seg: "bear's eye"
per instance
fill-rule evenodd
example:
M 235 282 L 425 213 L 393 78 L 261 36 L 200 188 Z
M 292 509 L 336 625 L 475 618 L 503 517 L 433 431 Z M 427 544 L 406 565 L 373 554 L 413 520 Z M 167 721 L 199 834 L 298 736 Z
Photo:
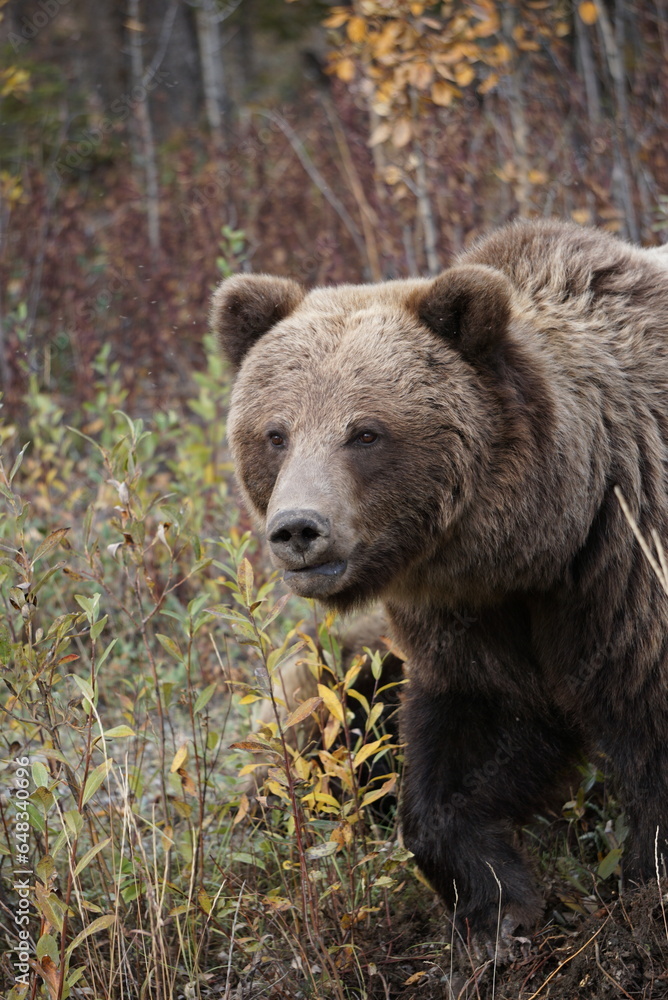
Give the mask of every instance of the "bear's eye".
M 370 445 L 374 443 L 378 438 L 377 432 L 369 431 L 363 431 L 357 436 L 356 441 L 363 445 Z
M 282 448 L 285 444 L 285 439 L 283 435 L 278 432 L 270 432 L 268 435 L 269 440 L 272 445 L 277 448 Z

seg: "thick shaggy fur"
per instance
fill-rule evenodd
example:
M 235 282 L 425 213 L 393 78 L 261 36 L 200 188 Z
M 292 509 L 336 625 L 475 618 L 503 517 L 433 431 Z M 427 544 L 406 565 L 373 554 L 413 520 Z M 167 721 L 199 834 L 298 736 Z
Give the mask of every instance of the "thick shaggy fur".
M 262 276 L 230 278 L 215 294 L 213 317 L 223 345 L 239 368 L 231 401 L 230 436 L 241 487 L 293 589 L 342 610 L 380 596 L 399 644 L 409 654 L 411 681 L 402 716 L 408 763 L 402 810 L 405 840 L 435 888 L 475 930 L 489 931 L 496 922 L 499 880 L 503 908 L 511 921 L 530 924 L 542 911 L 530 872 L 512 830 L 545 802 L 579 753 L 604 750 L 626 806 L 631 830 L 623 862 L 628 882 L 653 876 L 656 829 L 660 856 L 666 855 L 668 815 L 668 601 L 629 530 L 613 490 L 619 485 L 642 531 L 668 537 L 668 254 L 631 247 L 603 232 L 546 222 L 508 226 L 478 243 L 437 279 L 299 292 L 292 282 Z

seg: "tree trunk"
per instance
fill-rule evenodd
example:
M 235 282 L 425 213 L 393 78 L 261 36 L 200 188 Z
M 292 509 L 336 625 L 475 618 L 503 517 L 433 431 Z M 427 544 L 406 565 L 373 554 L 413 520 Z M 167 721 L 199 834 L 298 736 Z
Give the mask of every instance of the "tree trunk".
M 528 218 L 530 214 L 531 183 L 529 177 L 528 131 L 527 127 L 523 89 L 523 54 L 516 49 L 513 32 L 517 22 L 517 9 L 513 3 L 509 3 L 505 6 L 502 19 L 504 40 L 509 48 L 515 52 L 514 65 L 506 81 L 504 81 L 514 147 L 514 161 L 516 172 L 514 188 L 519 218 Z
M 223 70 L 220 29 L 216 4 L 215 0 L 201 0 L 195 10 L 195 15 L 205 99 L 207 121 L 212 135 L 217 145 L 222 149 L 224 142 L 224 130 L 225 88 Z
M 601 103 L 598 82 L 588 26 L 582 20 L 577 11 L 574 17 L 578 51 L 585 88 L 590 131 L 595 132 L 601 121 Z
M 139 18 L 139 0 L 128 0 L 128 22 L 127 26 L 130 52 L 133 93 L 137 95 L 135 114 L 138 128 L 140 150 L 139 161 L 145 175 L 146 204 L 149 242 L 155 263 L 158 258 L 160 247 L 159 192 L 158 172 L 154 139 L 149 104 L 149 94 L 147 87 L 152 81 L 144 78 L 144 63 L 142 49 L 142 25 Z

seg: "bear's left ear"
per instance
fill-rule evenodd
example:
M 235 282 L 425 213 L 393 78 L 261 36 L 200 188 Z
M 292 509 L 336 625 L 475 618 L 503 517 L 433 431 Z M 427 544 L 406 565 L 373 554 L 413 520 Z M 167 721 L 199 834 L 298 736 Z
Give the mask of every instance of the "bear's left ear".
M 437 334 L 445 338 L 467 359 L 474 362 L 493 357 L 504 340 L 511 315 L 512 285 L 503 273 L 491 267 L 480 265 L 464 265 L 450 268 L 432 281 L 414 300 L 414 306 L 421 321 Z
M 210 317 L 211 327 L 218 337 L 222 349 L 234 367 L 238 368 L 248 350 L 262 335 L 287 316 L 301 303 L 305 294 L 303 287 L 294 280 L 264 275 L 237 275 L 223 281 L 214 292 Z

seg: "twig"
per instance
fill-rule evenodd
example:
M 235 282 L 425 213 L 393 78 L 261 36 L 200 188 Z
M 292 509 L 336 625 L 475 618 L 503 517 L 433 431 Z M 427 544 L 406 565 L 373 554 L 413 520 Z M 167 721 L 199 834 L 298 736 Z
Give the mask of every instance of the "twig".
M 458 900 L 459 899 L 456 881 L 457 880 L 453 879 L 453 888 L 455 901 L 454 903 L 451 928 L 450 951 L 450 972 L 448 986 L 450 997 L 452 998 L 454 994 L 452 986 L 454 959 L 455 927 L 455 922 L 457 914 Z
M 156 50 L 150 63 L 143 75 L 142 82 L 144 88 L 151 82 L 161 65 L 167 50 L 180 0 L 171 0 L 170 5 L 164 17 Z
M 625 215 L 625 223 L 632 242 L 639 242 L 640 233 L 631 191 L 633 180 L 632 172 L 634 156 L 630 129 L 623 57 L 624 40 L 623 36 L 624 26 L 623 17 L 617 16 L 616 30 L 614 32 L 607 9 L 602 0 L 594 0 L 597 11 L 597 21 L 615 94 L 616 112 L 621 120 L 621 128 L 613 130 L 615 152 L 620 175 L 620 192 Z
M 661 883 L 658 848 L 659 826 L 657 825 L 655 837 L 655 869 L 660 902 L 666 938 L 668 939 L 668 925 Z
M 534 1000 L 539 995 L 554 976 L 556 975 L 570 962 L 589 946 L 601 932 L 610 920 L 609 915 L 604 922 L 592 936 L 575 952 L 563 961 L 559 965 L 546 979 L 536 992 L 535 991 L 527 1000 Z
M 651 529 L 651 536 L 656 548 L 663 575 L 663 579 L 668 582 L 668 563 L 663 546 L 656 529 Z
M 302 142 L 287 121 L 281 116 L 273 112 L 259 111 L 258 113 L 268 118 L 276 124 L 287 138 L 306 172 L 344 224 L 349 233 L 362 260 L 367 257 L 367 250 L 348 211 L 331 189 L 329 185 L 309 156 Z
M 494 957 L 493 969 L 492 1000 L 494 1000 L 498 954 L 498 948 L 501 922 L 502 900 L 502 886 L 491 864 L 488 861 L 487 864 L 490 869 L 499 889 L 499 898 L 496 933 Z
M 652 553 L 633 516 L 619 486 L 615 486 L 614 491 L 624 514 L 643 552 L 650 563 L 664 590 L 668 595 L 668 579 L 664 574 L 662 567 Z
M 415 159 L 415 191 L 419 214 L 422 224 L 424 240 L 424 247 L 428 272 L 431 276 L 435 276 L 440 272 L 441 268 L 437 248 L 437 230 L 434 218 L 433 207 L 430 198 L 425 159 L 419 140 L 414 131 L 414 139 L 412 148 Z M 414 121 L 419 121 L 419 113 L 417 95 L 412 88 L 411 97 Z
M 150 247 L 155 261 L 160 249 L 159 184 L 155 145 L 149 105 L 148 92 L 136 105 L 136 116 L 141 145 L 140 161 L 145 174 L 146 192 L 147 227 Z M 132 79 L 136 86 L 141 87 L 144 79 L 144 71 L 140 35 L 139 0 L 128 0 L 128 33 Z
M 230 983 L 232 960 L 233 949 L 238 918 L 239 911 L 243 892 L 245 887 L 245 879 L 240 889 L 232 925 L 228 957 L 228 961 L 225 990 L 224 993 L 225 1000 L 230 996 Z
M 596 964 L 599 970 L 615 985 L 628 1000 L 633 1000 L 633 998 L 621 985 L 618 981 L 605 970 L 601 964 L 599 954 L 599 945 L 596 941 L 594 947 Z
M 333 131 L 347 177 L 348 183 L 357 203 L 366 247 L 368 266 L 372 280 L 377 282 L 382 280 L 382 273 L 375 234 L 379 227 L 379 221 L 376 213 L 367 200 L 363 186 L 351 155 L 348 143 L 334 104 L 328 94 L 321 96 L 321 102 Z

